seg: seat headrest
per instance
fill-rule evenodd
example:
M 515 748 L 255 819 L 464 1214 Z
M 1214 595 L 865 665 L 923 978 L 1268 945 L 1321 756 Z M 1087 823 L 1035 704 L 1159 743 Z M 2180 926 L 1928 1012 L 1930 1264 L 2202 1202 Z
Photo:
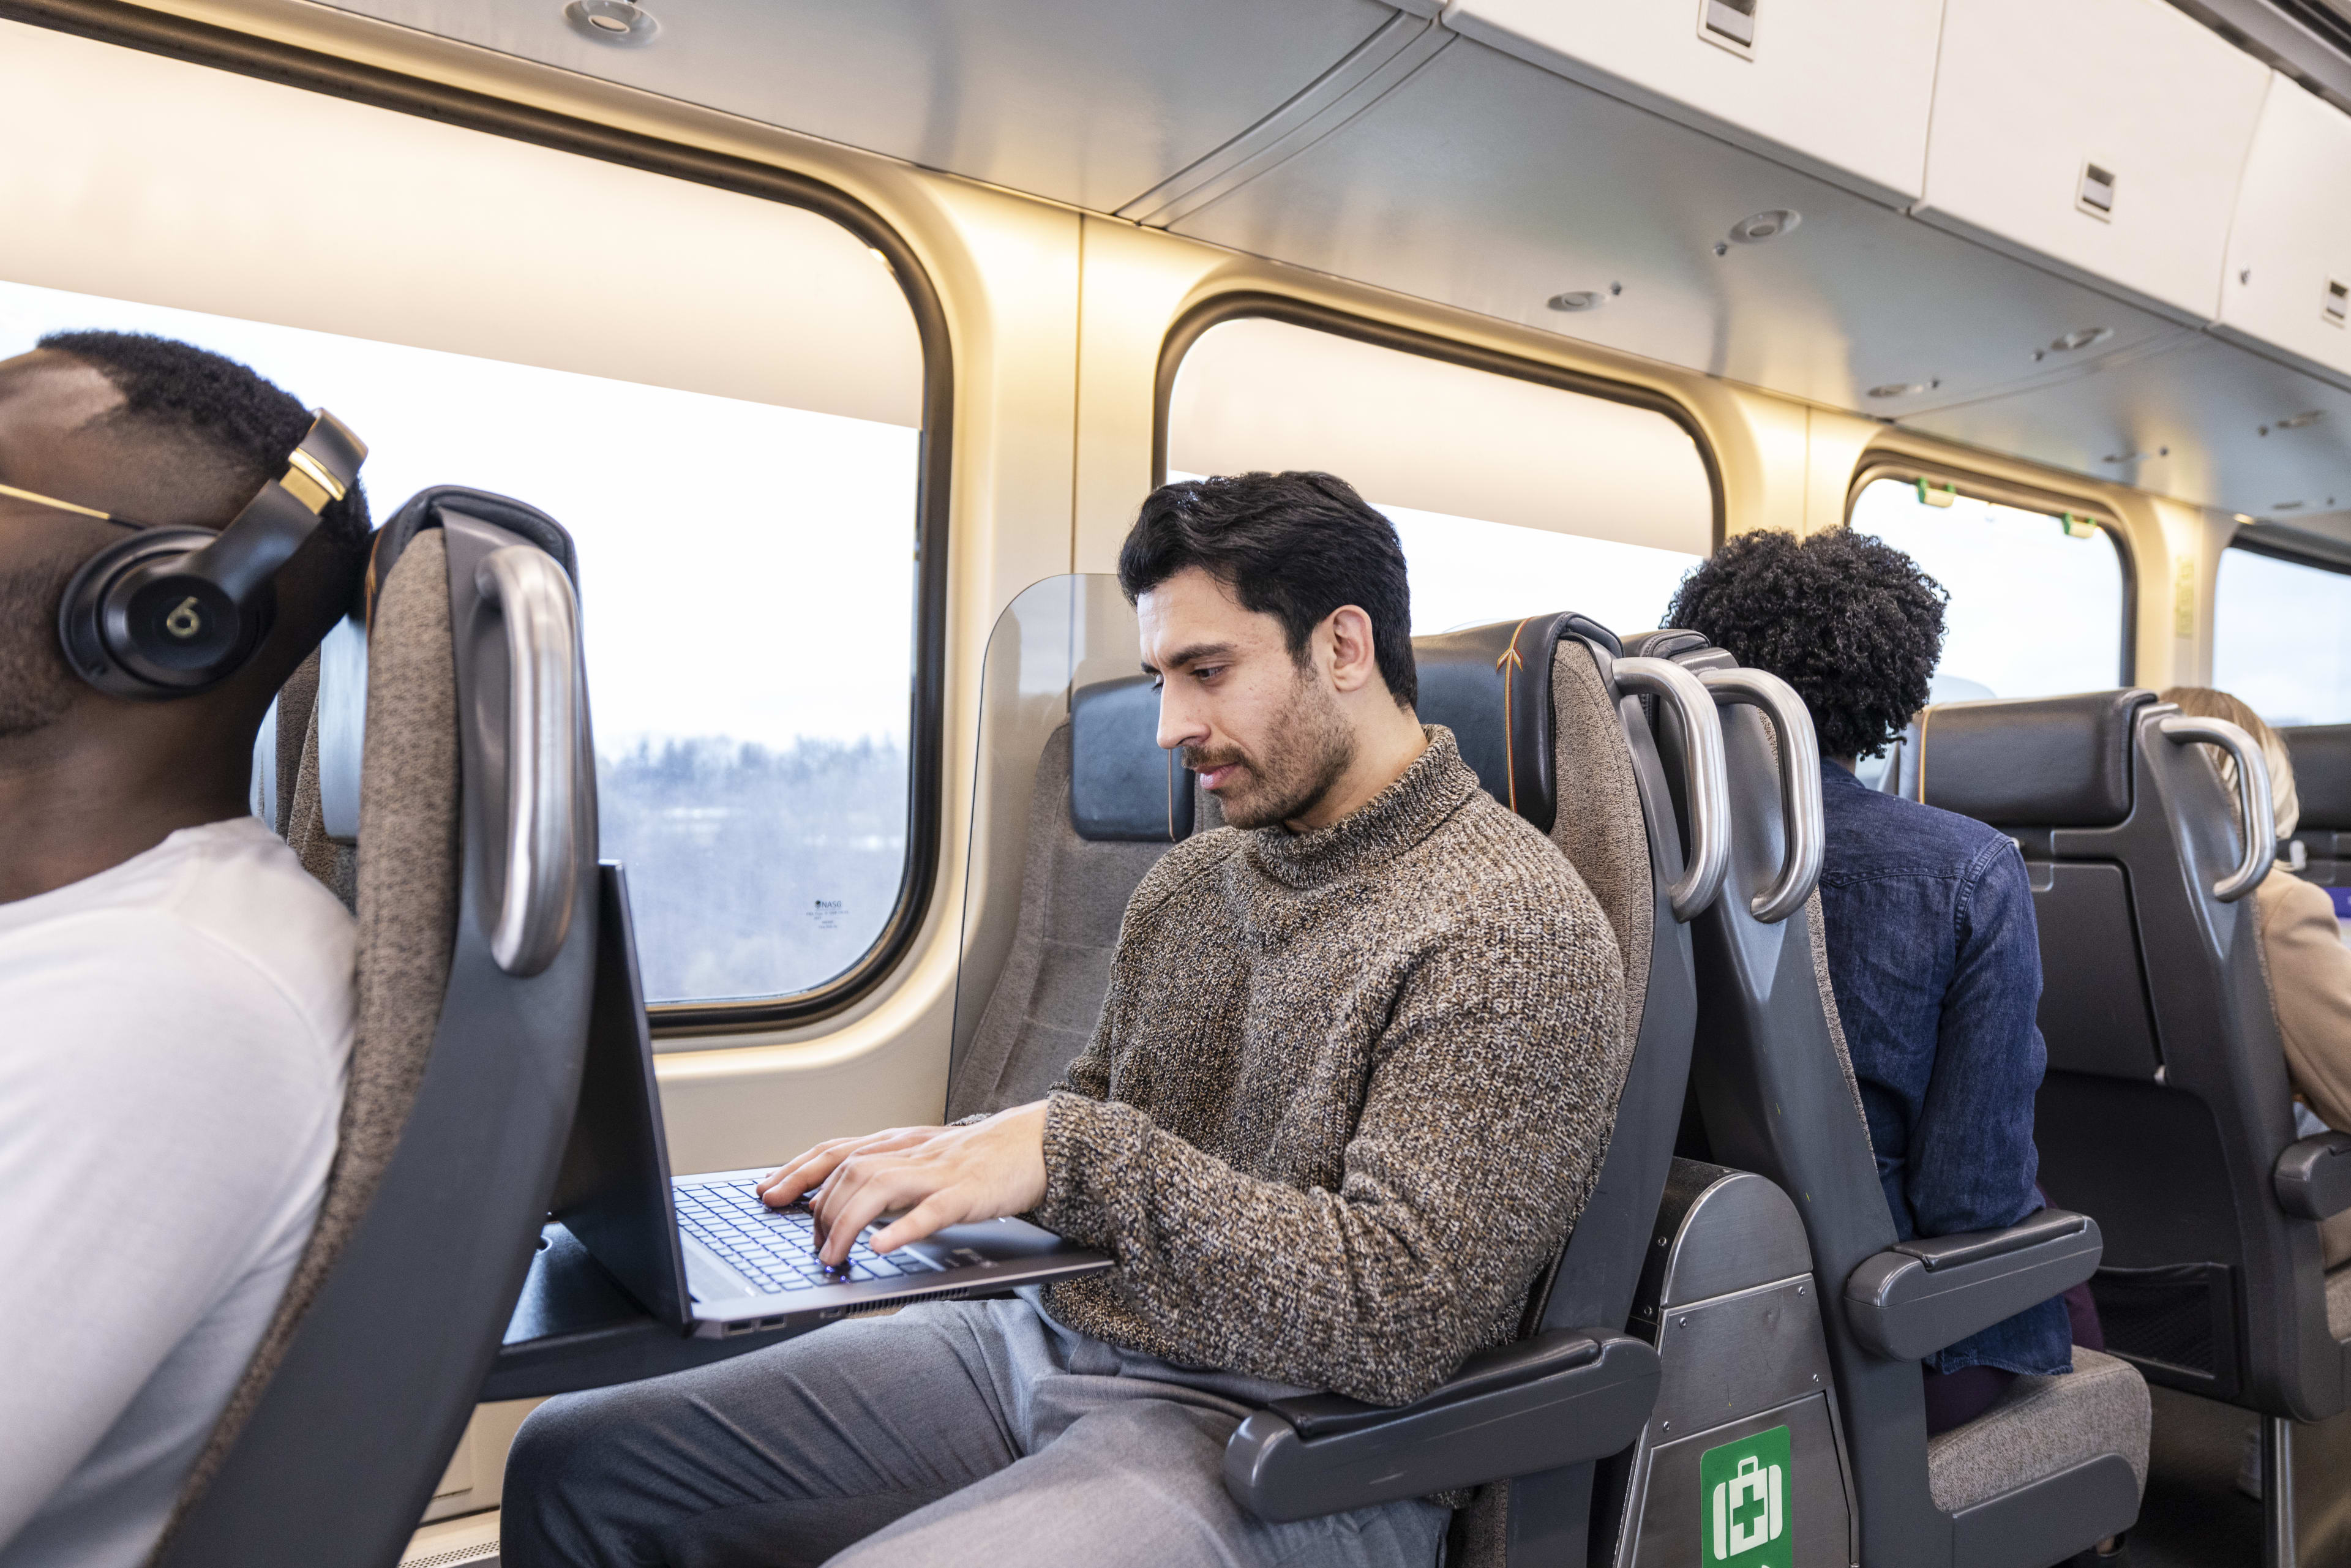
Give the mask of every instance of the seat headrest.
M 2276 731 L 2288 748 L 2300 807 L 2299 826 L 2322 831 L 2351 831 L 2351 725 L 2283 727 Z
M 2145 689 L 2120 689 L 2032 699 L 1979 701 L 1932 706 L 1921 716 L 1917 758 L 1920 797 L 1927 803 L 1997 826 L 2093 827 L 2118 824 L 2130 813 L 2132 800 L 2131 741 L 2137 711 L 2158 699 Z
M 1147 676 L 1135 675 L 1079 687 L 1071 695 L 1070 810 L 1075 831 L 1088 841 L 1176 842 L 1190 835 L 1194 821 L 1194 775 L 1178 762 L 1176 753 L 1157 746 L 1159 695 Z
M 1551 832 L 1556 820 L 1557 789 L 1554 768 L 1553 653 L 1562 638 L 1578 637 L 1615 656 L 1622 651 L 1616 636 L 1596 622 L 1571 612 L 1413 639 L 1419 693 L 1416 712 L 1424 723 L 1443 724 L 1453 732 L 1461 756 L 1490 794 L 1542 831 Z

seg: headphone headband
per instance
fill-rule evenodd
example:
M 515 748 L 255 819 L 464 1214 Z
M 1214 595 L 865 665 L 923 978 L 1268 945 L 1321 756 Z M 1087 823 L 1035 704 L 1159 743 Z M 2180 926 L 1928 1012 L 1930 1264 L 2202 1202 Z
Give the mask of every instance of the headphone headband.
M 110 547 L 85 563 L 68 588 L 59 610 L 59 634 L 68 660 L 86 682 L 113 695 L 156 699 L 195 694 L 217 685 L 244 665 L 267 628 L 275 575 L 315 529 L 324 507 L 348 496 L 368 451 L 357 435 L 329 412 L 319 408 L 280 476 L 270 479 L 219 534 L 187 528 L 152 529 Z

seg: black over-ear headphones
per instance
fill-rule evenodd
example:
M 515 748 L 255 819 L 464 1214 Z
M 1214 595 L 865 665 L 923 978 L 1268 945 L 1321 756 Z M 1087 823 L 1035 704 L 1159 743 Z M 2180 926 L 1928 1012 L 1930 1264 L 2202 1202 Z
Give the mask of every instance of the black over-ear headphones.
M 260 643 L 274 612 L 274 576 L 317 527 L 320 511 L 347 495 L 367 454 L 365 444 L 322 408 L 280 476 L 271 479 L 221 532 L 185 528 L 148 528 L 99 552 L 81 567 L 64 591 L 57 628 L 68 662 L 88 684 L 112 695 L 155 700 L 194 695 L 214 687 L 240 670 Z

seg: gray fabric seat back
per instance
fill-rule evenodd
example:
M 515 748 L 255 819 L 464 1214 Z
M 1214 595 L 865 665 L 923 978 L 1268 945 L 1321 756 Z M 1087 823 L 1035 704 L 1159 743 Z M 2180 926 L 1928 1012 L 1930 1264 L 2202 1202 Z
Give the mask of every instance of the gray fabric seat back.
M 1170 845 L 1195 831 L 1193 775 L 1156 744 L 1157 695 L 1147 678 L 1137 676 L 1080 686 L 1071 695 L 1070 718 L 1050 734 L 1040 757 L 1028 821 L 1015 937 L 975 1033 L 951 1068 L 947 1115 L 953 1120 L 1042 1098 L 1087 1043 L 1100 1017 L 1124 907 L 1144 874 Z
M 1615 635 L 1583 616 L 1563 613 L 1415 639 L 1421 719 L 1451 728 L 1463 757 L 1491 794 L 1549 835 L 1574 867 L 1610 923 L 1625 964 L 1624 1078 L 1608 1146 L 1565 1246 L 1531 1292 L 1524 1330 L 1626 1326 L 1671 1160 L 1697 1012 L 1689 928 L 1675 919 L 1665 892 L 1682 873 L 1685 853 L 1670 786 L 1643 702 L 1618 693 L 1610 671 L 1621 649 Z M 1583 1546 L 1593 1495 L 1593 1466 L 1484 1488 L 1458 1522 L 1455 1561 L 1477 1565 L 1554 1560 L 1567 1541 Z
M 2276 1415 L 2318 1420 L 2345 1407 L 2346 1349 L 2328 1328 L 2320 1226 L 2282 1211 L 2272 1177 L 2279 1155 L 2296 1137 L 2283 1048 L 2260 949 L 2253 898 L 2223 904 L 2211 892 L 2243 852 L 2236 805 L 2211 763 L 2210 747 L 2166 740 L 2161 725 L 2175 710 L 2141 689 L 2046 699 L 1947 705 L 1928 710 L 1921 749 L 1925 801 L 1995 822 L 2022 845 L 2039 920 L 2044 973 L 2040 1018 L 2050 1061 L 2036 1109 L 2041 1184 L 2053 1204 L 2093 1215 L 2106 1238 L 2103 1263 L 2092 1284 L 2109 1346 L 2158 1383 Z M 2325 821 L 2336 800 L 2325 766 L 2333 738 L 2304 731 L 2294 753 L 2322 764 L 2303 787 Z
M 2324 887 L 2351 887 L 2351 725 L 2282 727 L 2277 731 L 2291 758 L 2301 808 L 2295 839 L 2303 845 L 2306 862 L 2302 875 Z
M 497 497 L 429 490 L 380 533 L 370 579 L 362 757 L 322 759 L 314 703 L 286 818 L 313 872 L 335 873 L 318 781 L 342 765 L 358 784 L 356 850 L 348 873 L 358 921 L 357 1022 L 338 1145 L 316 1225 L 277 1312 L 184 1488 L 156 1562 L 182 1568 L 216 1563 L 376 1566 L 395 1560 L 468 1419 L 542 1222 L 577 1090 L 595 949 L 593 775 L 575 635 L 569 695 L 577 717 L 564 789 L 535 796 L 559 814 L 570 875 L 569 904 L 528 912 L 563 932 L 549 958 L 519 957 L 512 973 L 493 954 L 494 929 L 511 905 L 502 884 L 509 790 L 534 782 L 506 778 L 508 706 L 549 696 L 509 678 L 506 612 L 491 588 L 493 552 L 512 549 L 560 566 L 525 572 L 539 592 L 571 605 L 569 539 L 544 516 Z M 329 684 L 319 702 L 349 701 Z
M 1625 1015 L 1621 1044 L 1628 1061 L 1614 1134 L 1592 1193 L 1584 1196 L 1573 1237 L 1532 1306 L 1532 1316 L 1552 1326 L 1623 1326 L 1637 1283 L 1642 1250 L 1662 1192 L 1685 1082 L 1695 1006 L 1687 930 L 1673 918 L 1663 892 L 1681 872 L 1682 847 L 1668 786 L 1640 702 L 1619 695 L 1608 672 L 1621 648 L 1614 633 L 1580 615 L 1562 613 L 1415 639 L 1421 719 L 1450 727 L 1463 756 L 1490 793 L 1553 839 L 1593 894 L 1614 932 L 1625 971 Z
M 2077 1459 L 2120 1455 L 2138 1481 L 2146 1470 L 2145 1390 L 2133 1375 L 2038 1386 L 2027 1417 L 1998 1410 L 1952 1434 L 1930 1455 L 1920 1363 L 1882 1358 L 1863 1343 L 1842 1306 L 1842 1289 L 1860 1265 L 1896 1242 L 1832 982 L 1818 890 L 1784 921 L 1770 925 L 1755 917 L 1752 899 L 1779 875 L 1785 841 L 1776 734 L 1761 711 L 1742 705 L 1721 710 L 1733 821 L 1731 866 L 1719 899 L 1696 923 L 1700 1019 L 1690 1086 L 1706 1158 L 1765 1176 L 1796 1199 L 1809 1243 L 1859 1516 L 1863 1561 L 1949 1564 L 2025 1560 L 2039 1509 L 2064 1508 L 2074 1492 L 2105 1509 L 2115 1505 L 2098 1465 L 2072 1469 Z M 1643 640 L 1643 651 L 1698 671 L 1736 668 L 1733 659 L 1692 632 L 1663 632 Z M 1990 798 L 2011 783 L 1995 771 L 1950 766 L 1946 780 Z M 1929 745 L 1910 758 L 1932 788 L 1944 763 Z M 2010 1440 L 2040 1423 L 2061 1436 L 2048 1444 Z

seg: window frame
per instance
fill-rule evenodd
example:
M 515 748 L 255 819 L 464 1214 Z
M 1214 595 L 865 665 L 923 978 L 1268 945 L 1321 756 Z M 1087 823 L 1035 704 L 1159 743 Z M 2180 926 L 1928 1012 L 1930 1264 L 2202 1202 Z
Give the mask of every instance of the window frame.
M 924 359 L 914 538 L 916 559 L 908 746 L 909 781 L 906 852 L 898 897 L 874 942 L 853 967 L 815 988 L 769 997 L 670 1002 L 648 1006 L 651 1028 L 656 1037 L 722 1035 L 808 1024 L 841 1012 L 867 996 L 907 956 L 937 891 L 943 833 L 946 633 L 955 363 L 947 318 L 936 287 L 910 244 L 872 207 L 811 175 L 725 154 L 112 0 L 0 0 L 0 17 L 46 28 L 799 208 L 833 221 L 884 256 L 908 304 Z
M 1726 503 L 1720 465 L 1702 423 L 1687 405 L 1668 394 L 1481 346 L 1449 340 L 1431 332 L 1379 321 L 1285 295 L 1253 289 L 1214 296 L 1188 308 L 1173 322 L 1162 341 L 1155 383 L 1151 470 L 1154 487 L 1166 483 L 1169 414 L 1176 379 L 1190 348 L 1212 328 L 1237 319 L 1261 319 L 1335 335 L 1369 345 L 1663 413 L 1691 437 L 1707 477 L 1712 511 L 1709 550 L 1719 548 L 1725 538 Z
M 2139 583 L 2137 559 L 2127 533 L 2115 511 L 2102 503 L 2065 493 L 1903 458 L 1865 454 L 1849 486 L 1842 527 L 1851 527 L 1853 513 L 1864 490 L 1873 483 L 1888 479 L 1914 485 L 1922 481 L 1974 499 L 2016 508 L 2085 517 L 2099 528 L 2115 548 L 2122 579 L 2122 602 L 2119 633 L 2119 688 L 2132 688 L 2137 683 Z
M 2346 546 L 2343 556 L 2329 555 L 2316 541 L 2309 544 L 2284 542 L 2269 531 L 2259 531 L 2261 525 L 2241 526 L 2223 549 L 2234 549 L 2338 575 L 2351 576 L 2351 546 Z

